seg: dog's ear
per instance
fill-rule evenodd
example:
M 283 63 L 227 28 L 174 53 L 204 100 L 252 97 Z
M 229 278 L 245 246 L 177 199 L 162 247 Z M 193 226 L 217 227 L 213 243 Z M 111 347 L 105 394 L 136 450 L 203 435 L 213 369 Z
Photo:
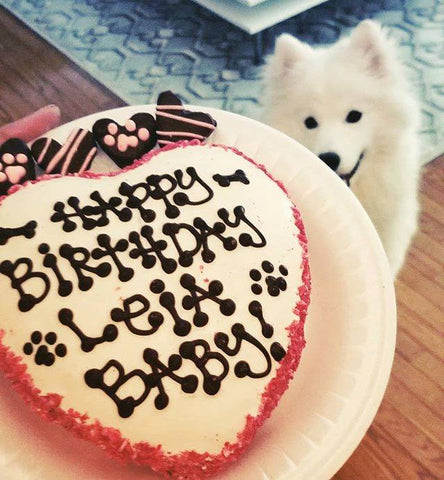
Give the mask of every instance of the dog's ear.
M 392 46 L 388 41 L 379 24 L 370 20 L 364 20 L 354 29 L 350 37 L 350 47 L 354 52 L 358 54 L 360 59 L 365 63 L 365 67 L 370 74 L 379 77 L 383 77 L 388 75 L 390 71 L 390 60 L 392 53 Z
M 285 77 L 295 64 L 303 59 L 311 49 L 311 47 L 289 34 L 282 34 L 276 39 L 275 46 L 275 52 L 269 62 L 271 63 L 273 74 L 280 78 Z

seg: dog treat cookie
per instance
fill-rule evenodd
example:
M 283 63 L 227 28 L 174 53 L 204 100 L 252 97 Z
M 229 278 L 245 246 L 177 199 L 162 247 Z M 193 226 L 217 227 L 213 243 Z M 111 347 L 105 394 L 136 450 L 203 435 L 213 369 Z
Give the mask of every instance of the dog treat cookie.
M 158 142 L 161 147 L 166 145 L 184 140 L 191 140 L 196 139 L 202 141 L 209 136 L 213 132 L 217 125 L 216 121 L 208 114 L 201 112 L 193 112 L 185 110 L 180 99 L 170 91 L 165 91 L 159 95 L 156 108 L 156 119 Z
M 94 137 L 104 152 L 121 168 L 131 165 L 135 159 L 139 159 L 156 145 L 157 140 L 156 133 L 156 129 L 154 117 L 150 114 L 141 112 L 134 115 L 122 126 L 113 120 L 106 118 L 96 121 L 92 129 Z
M 304 323 L 309 302 L 310 286 L 306 239 L 300 214 L 281 187 L 263 169 L 234 149 L 195 142 L 184 142 L 156 150 L 118 174 L 48 177 L 17 189 L 0 203 L 0 289 L 3 293 L 0 305 L 0 366 L 15 388 L 37 413 L 99 446 L 113 457 L 148 466 L 172 479 L 196 479 L 212 475 L 239 457 L 278 402 L 298 366 L 304 343 Z
M 24 141 L 17 138 L 12 138 L 5 141 L 0 147 L 0 196 L 5 195 L 12 186 L 24 183 L 25 181 L 35 179 L 35 163 L 31 152 Z
M 83 129 L 73 130 L 63 145 L 60 145 L 56 140 L 49 138 L 40 138 L 33 142 L 31 149 L 33 155 L 37 163 L 46 173 L 51 174 L 81 173 L 88 170 L 97 152 L 93 135 L 90 131 Z

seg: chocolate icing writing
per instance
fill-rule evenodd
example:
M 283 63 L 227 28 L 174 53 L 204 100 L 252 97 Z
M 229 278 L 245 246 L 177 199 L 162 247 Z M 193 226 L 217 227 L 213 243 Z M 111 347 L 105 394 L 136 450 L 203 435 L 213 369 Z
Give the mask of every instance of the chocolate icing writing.
M 205 191 L 207 192 L 207 196 L 200 199 L 195 200 L 191 200 L 187 194 L 183 192 L 179 192 L 174 194 L 173 199 L 176 204 L 180 206 L 189 205 L 200 205 L 205 203 L 209 201 L 214 197 L 214 193 L 212 189 L 202 180 L 193 167 L 186 168 L 186 173 L 189 175 L 190 179 L 189 183 L 185 185 L 183 173 L 181 170 L 176 170 L 174 173 L 175 178 L 179 187 L 185 190 L 189 190 L 197 183 L 202 186 Z
M 128 282 L 134 275 L 134 270 L 124 266 L 118 257 L 116 253 L 126 251 L 129 245 L 127 240 L 123 239 L 118 240 L 114 246 L 111 245 L 111 240 L 108 234 L 100 234 L 97 238 L 97 242 L 101 248 L 96 248 L 92 250 L 91 255 L 95 260 L 99 260 L 107 256 L 111 258 L 119 271 L 118 277 L 121 282 Z
M 27 258 L 19 258 L 13 264 L 10 260 L 6 260 L 0 263 L 0 273 L 6 276 L 10 279 L 12 288 L 14 288 L 19 294 L 20 298 L 18 302 L 18 309 L 23 312 L 28 312 L 36 305 L 43 301 L 49 293 L 50 287 L 50 281 L 47 275 L 41 272 L 33 271 L 33 263 L 31 259 Z M 30 281 L 33 286 L 34 293 L 36 289 L 36 280 L 39 280 L 41 294 L 37 296 L 31 293 L 25 291 L 24 285 Z M 22 272 L 22 274 L 17 276 L 17 271 Z M 23 272 L 23 266 L 25 267 L 25 271 Z
M 221 353 L 211 351 L 208 343 L 204 340 L 196 340 L 182 343 L 180 347 L 179 352 L 182 358 L 191 360 L 201 372 L 203 376 L 203 390 L 209 395 L 216 395 L 220 389 L 222 380 L 227 376 L 229 369 L 229 364 L 225 357 Z M 222 372 L 218 375 L 210 373 L 207 366 L 209 362 L 214 363 L 216 360 L 222 367 Z M 199 356 L 197 353 L 199 347 L 203 348 L 203 354 Z
M 82 291 L 86 291 L 92 288 L 94 282 L 92 277 L 84 274 L 84 271 L 92 273 L 102 278 L 107 277 L 112 271 L 110 263 L 104 262 L 96 266 L 89 265 L 88 263 L 91 257 L 91 253 L 86 248 L 80 247 L 73 247 L 68 244 L 63 244 L 59 250 L 60 255 L 64 258 L 68 260 L 71 266 L 74 270 L 78 279 L 78 288 Z
M 193 262 L 193 258 L 200 250 L 202 259 L 207 263 L 212 262 L 215 258 L 215 253 L 209 248 L 208 241 L 208 237 L 214 237 L 221 241 L 225 249 L 229 251 L 234 250 L 238 244 L 234 237 L 226 237 L 221 234 L 226 231 L 226 226 L 221 222 L 215 222 L 211 228 L 202 218 L 198 217 L 193 220 L 193 226 L 185 223 L 165 223 L 162 229 L 163 233 L 171 238 L 173 243 L 179 255 L 179 264 L 185 267 L 190 266 Z M 185 231 L 192 235 L 195 241 L 195 245 L 193 249 L 183 250 L 181 246 L 181 237 Z
M 126 204 L 129 208 L 138 210 L 141 218 L 145 223 L 149 223 L 153 221 L 156 216 L 153 210 L 148 208 L 144 208 L 143 204 L 150 198 L 150 190 L 145 182 L 138 183 L 134 185 L 131 185 L 125 182 L 122 182 L 119 187 L 119 193 L 127 198 Z
M 28 239 L 32 238 L 35 236 L 37 225 L 37 221 L 29 221 L 24 225 L 20 227 L 8 228 L 0 227 L 0 246 L 6 244 L 9 239 L 16 237 L 23 236 Z
M 142 294 L 137 294 L 123 300 L 123 309 L 119 308 L 114 308 L 110 314 L 113 321 L 118 322 L 123 321 L 129 330 L 136 335 L 150 335 L 156 332 L 163 323 L 164 319 L 162 314 L 159 312 L 153 311 L 146 318 L 150 328 L 144 329 L 139 328 L 134 324 L 133 320 L 142 316 L 150 309 L 150 302 Z M 139 305 L 140 308 L 132 310 L 133 305 Z
M 153 237 L 153 227 L 146 225 L 142 227 L 140 234 L 134 231 L 129 234 L 129 241 L 136 246 L 128 253 L 132 259 L 142 258 L 142 264 L 144 268 L 149 269 L 155 265 L 157 259 L 159 260 L 163 270 L 167 273 L 171 273 L 175 271 L 177 267 L 177 263 L 174 259 L 165 257 L 162 252 L 167 248 L 167 242 L 163 240 L 156 241 Z M 141 236 L 148 242 L 149 247 L 145 248 L 143 245 Z
M 109 324 L 104 327 L 102 335 L 98 337 L 88 337 L 78 326 L 74 321 L 74 317 L 73 313 L 70 309 L 64 308 L 59 311 L 58 317 L 61 324 L 71 329 L 71 330 L 79 339 L 81 343 L 81 349 L 85 352 L 90 352 L 98 345 L 105 342 L 112 342 L 118 337 L 118 330 L 116 326 L 112 324 Z
M 57 279 L 58 283 L 58 294 L 63 297 L 69 296 L 72 292 L 73 286 L 71 281 L 65 279 L 61 273 L 57 262 L 57 258 L 54 254 L 50 253 L 50 248 L 47 243 L 40 244 L 38 249 L 41 254 L 44 255 L 43 265 L 53 271 Z
M 178 206 L 193 205 L 200 205 L 209 201 L 213 198 L 214 194 L 213 190 L 202 180 L 193 167 L 188 167 L 185 171 L 189 178 L 187 182 L 181 169 L 176 170 L 173 175 L 168 174 L 156 175 L 154 174 L 147 177 L 145 182 L 141 182 L 134 185 L 122 182 L 119 188 L 119 193 L 128 198 L 126 204 L 129 208 L 139 210 L 142 219 L 148 223 L 154 221 L 155 215 L 153 210 L 145 208 L 144 204 L 150 199 L 163 201 L 165 205 L 165 215 L 170 219 L 178 217 L 180 213 Z M 181 192 L 176 192 L 177 188 L 184 190 L 193 190 L 195 198 L 191 199 L 187 193 Z M 195 193 L 197 184 L 206 193 L 201 197 Z M 169 198 L 173 194 L 172 199 Z
M 248 307 L 250 314 L 257 318 L 261 325 L 262 335 L 267 338 L 271 338 L 274 334 L 274 330 L 273 326 L 267 323 L 264 318 L 263 314 L 262 305 L 257 301 L 251 301 Z
M 146 348 L 143 353 L 143 359 L 151 368 L 151 372 L 147 373 L 140 369 L 136 369 L 126 374 L 122 364 L 114 359 L 110 360 L 102 369 L 90 369 L 85 373 L 84 378 L 87 385 L 91 388 L 99 388 L 114 401 L 117 407 L 119 415 L 123 418 L 127 418 L 132 415 L 136 407 L 143 403 L 153 389 L 157 388 L 158 393 L 154 400 L 155 409 L 161 410 L 167 407 L 169 399 L 162 382 L 163 378 L 167 377 L 180 384 L 181 388 L 184 393 L 192 393 L 196 391 L 198 384 L 198 378 L 194 375 L 189 375 L 182 377 L 175 373 L 182 365 L 182 358 L 176 354 L 172 354 L 168 360 L 168 365 L 166 365 L 159 360 L 158 352 L 150 348 Z M 137 399 L 131 396 L 123 398 L 119 397 L 118 390 L 124 385 L 135 377 L 139 378 L 144 385 L 143 393 Z M 112 367 L 117 371 L 118 377 L 112 384 L 108 385 L 104 382 L 105 375 Z
M 72 232 L 77 228 L 77 224 L 70 219 L 75 218 L 79 218 L 82 223 L 82 227 L 86 230 L 91 230 L 97 227 L 102 227 L 109 224 L 108 212 L 113 213 L 120 221 L 125 222 L 129 221 L 132 217 L 132 211 L 128 208 L 117 209 L 122 203 L 122 199 L 118 197 L 112 197 L 106 202 L 97 190 L 90 194 L 90 198 L 97 204 L 89 205 L 81 207 L 79 198 L 72 196 L 67 199 L 66 204 L 60 201 L 55 203 L 54 208 L 55 213 L 51 217 L 51 222 L 62 222 L 64 232 Z
M 126 373 L 121 363 L 113 359 L 106 363 L 104 367 L 100 369 L 90 369 L 85 373 L 84 378 L 85 382 L 90 388 L 102 390 L 117 406 L 118 414 L 123 418 L 127 418 L 131 416 L 137 406 L 144 402 L 151 390 L 146 386 L 146 375 L 144 371 L 139 369 L 132 370 L 130 373 Z M 120 387 L 135 378 L 139 378 L 144 384 L 144 390 L 142 395 L 138 399 L 131 396 L 120 398 L 117 393 Z M 106 373 L 112 369 L 117 371 L 118 377 L 113 384 L 107 385 L 104 380 Z
M 229 175 L 225 175 L 217 174 L 213 175 L 213 179 L 222 187 L 229 187 L 232 182 L 239 182 L 244 184 L 248 184 L 250 183 L 244 171 L 238 168 L 233 174 Z
M 169 198 L 169 194 L 175 190 L 177 186 L 177 181 L 171 175 L 167 174 L 158 175 L 154 174 L 147 177 L 147 186 L 149 189 L 150 195 L 153 199 L 158 200 L 162 200 L 165 205 L 165 215 L 169 218 L 175 218 L 179 216 L 180 212 L 179 208 L 171 202 Z
M 156 279 L 151 282 L 150 287 L 151 291 L 156 294 L 160 294 L 159 301 L 160 305 L 165 308 L 173 319 L 175 323 L 173 330 L 176 335 L 181 336 L 187 336 L 191 329 L 191 323 L 180 317 L 177 311 L 176 306 L 176 300 L 174 295 L 172 292 L 164 291 L 166 285 L 160 279 Z
M 215 333 L 215 342 L 216 346 L 229 356 L 235 356 L 240 352 L 242 344 L 245 341 L 256 347 L 258 351 L 262 354 L 266 362 L 266 369 L 261 372 L 253 372 L 249 364 L 245 361 L 240 361 L 236 363 L 234 370 L 235 374 L 239 379 L 247 376 L 253 378 L 261 378 L 267 376 L 271 371 L 272 365 L 270 355 L 263 345 L 254 337 L 246 331 L 244 326 L 239 323 L 235 323 L 232 327 L 231 332 L 235 338 L 235 343 L 234 347 L 229 347 L 229 339 L 228 335 L 222 332 Z
M 247 247 L 251 246 L 256 248 L 260 248 L 266 246 L 266 240 L 263 234 L 253 224 L 246 216 L 244 207 L 240 206 L 236 206 L 233 211 L 235 217 L 234 221 L 229 219 L 229 212 L 224 208 L 218 210 L 218 216 L 223 220 L 225 224 L 231 227 L 236 228 L 242 223 L 246 224 L 256 233 L 260 240 L 255 242 L 250 234 L 246 233 L 242 233 L 239 237 L 239 241 L 242 246 Z
M 175 248 L 176 248 L 178 255 L 178 263 L 183 267 L 187 267 L 193 264 L 193 258 L 199 251 L 201 247 L 201 243 L 199 241 L 199 237 L 195 229 L 190 225 L 183 223 L 179 224 L 173 223 L 165 223 L 162 229 L 162 233 L 170 237 Z M 183 250 L 180 240 L 184 235 L 180 233 L 184 231 L 189 232 L 193 236 L 195 240 L 195 247 L 191 249 Z
M 198 378 L 194 375 L 189 375 L 182 377 L 174 373 L 177 370 L 182 366 L 182 358 L 176 354 L 172 354 L 168 360 L 168 366 L 159 361 L 158 352 L 150 348 L 146 348 L 143 354 L 143 358 L 146 363 L 150 365 L 152 372 L 148 377 L 148 384 L 153 388 L 157 388 L 159 392 L 154 401 L 156 408 L 160 410 L 166 408 L 169 402 L 169 398 L 165 391 L 162 381 L 163 378 L 167 376 L 181 385 L 181 388 L 184 393 L 193 393 L 196 391 L 198 384 Z
M 209 283 L 208 290 L 206 290 L 196 284 L 196 280 L 191 274 L 182 274 L 180 281 L 181 286 L 188 290 L 190 294 L 184 297 L 181 305 L 187 310 L 195 309 L 195 313 L 193 317 L 193 322 L 196 326 L 201 327 L 207 324 L 208 320 L 208 315 L 200 310 L 200 304 L 201 302 L 208 299 L 218 304 L 220 312 L 225 316 L 231 316 L 234 312 L 236 308 L 235 302 L 230 299 L 220 299 L 219 297 L 223 291 L 223 286 L 221 282 L 216 280 Z
M 213 261 L 215 257 L 215 253 L 211 251 L 208 245 L 208 237 L 213 236 L 221 240 L 225 249 L 229 251 L 233 250 L 237 247 L 237 243 L 234 237 L 225 237 L 221 234 L 225 231 L 226 227 L 223 223 L 219 222 L 214 223 L 213 227 L 210 227 L 202 218 L 198 217 L 193 220 L 194 227 L 199 231 L 199 239 L 202 249 L 201 255 L 203 260 L 207 263 L 209 263 Z

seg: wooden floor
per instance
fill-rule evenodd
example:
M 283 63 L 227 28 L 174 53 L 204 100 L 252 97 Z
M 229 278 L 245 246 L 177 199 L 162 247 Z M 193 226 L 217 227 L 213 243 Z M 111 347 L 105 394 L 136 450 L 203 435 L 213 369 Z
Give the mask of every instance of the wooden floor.
M 335 480 L 437 479 L 444 478 L 444 396 L 443 392 L 444 376 L 444 268 L 444 156 L 425 166 L 421 190 L 422 211 L 418 233 L 415 238 L 405 265 L 396 282 L 398 313 L 398 332 L 396 353 L 392 373 L 385 397 L 374 421 L 363 440 L 352 456 L 335 476 Z M 45 42 L 22 25 L 0 7 L 0 124 L 19 118 L 50 102 L 61 106 L 64 122 L 105 109 L 123 106 L 124 102 L 92 79 Z

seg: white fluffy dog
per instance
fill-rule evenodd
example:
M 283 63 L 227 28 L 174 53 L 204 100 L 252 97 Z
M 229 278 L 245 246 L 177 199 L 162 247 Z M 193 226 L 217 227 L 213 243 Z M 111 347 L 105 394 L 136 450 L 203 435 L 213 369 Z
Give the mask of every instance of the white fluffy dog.
M 263 120 L 303 144 L 334 170 L 350 187 L 366 210 L 381 238 L 394 278 L 402 265 L 417 224 L 418 206 L 417 193 L 420 168 L 417 131 L 419 120 L 419 109 L 407 85 L 400 62 L 396 57 L 396 49 L 376 23 L 366 20 L 356 27 L 349 38 L 342 39 L 331 47 L 314 49 L 286 33 L 277 38 L 275 52 L 268 60 L 265 70 L 265 100 Z

